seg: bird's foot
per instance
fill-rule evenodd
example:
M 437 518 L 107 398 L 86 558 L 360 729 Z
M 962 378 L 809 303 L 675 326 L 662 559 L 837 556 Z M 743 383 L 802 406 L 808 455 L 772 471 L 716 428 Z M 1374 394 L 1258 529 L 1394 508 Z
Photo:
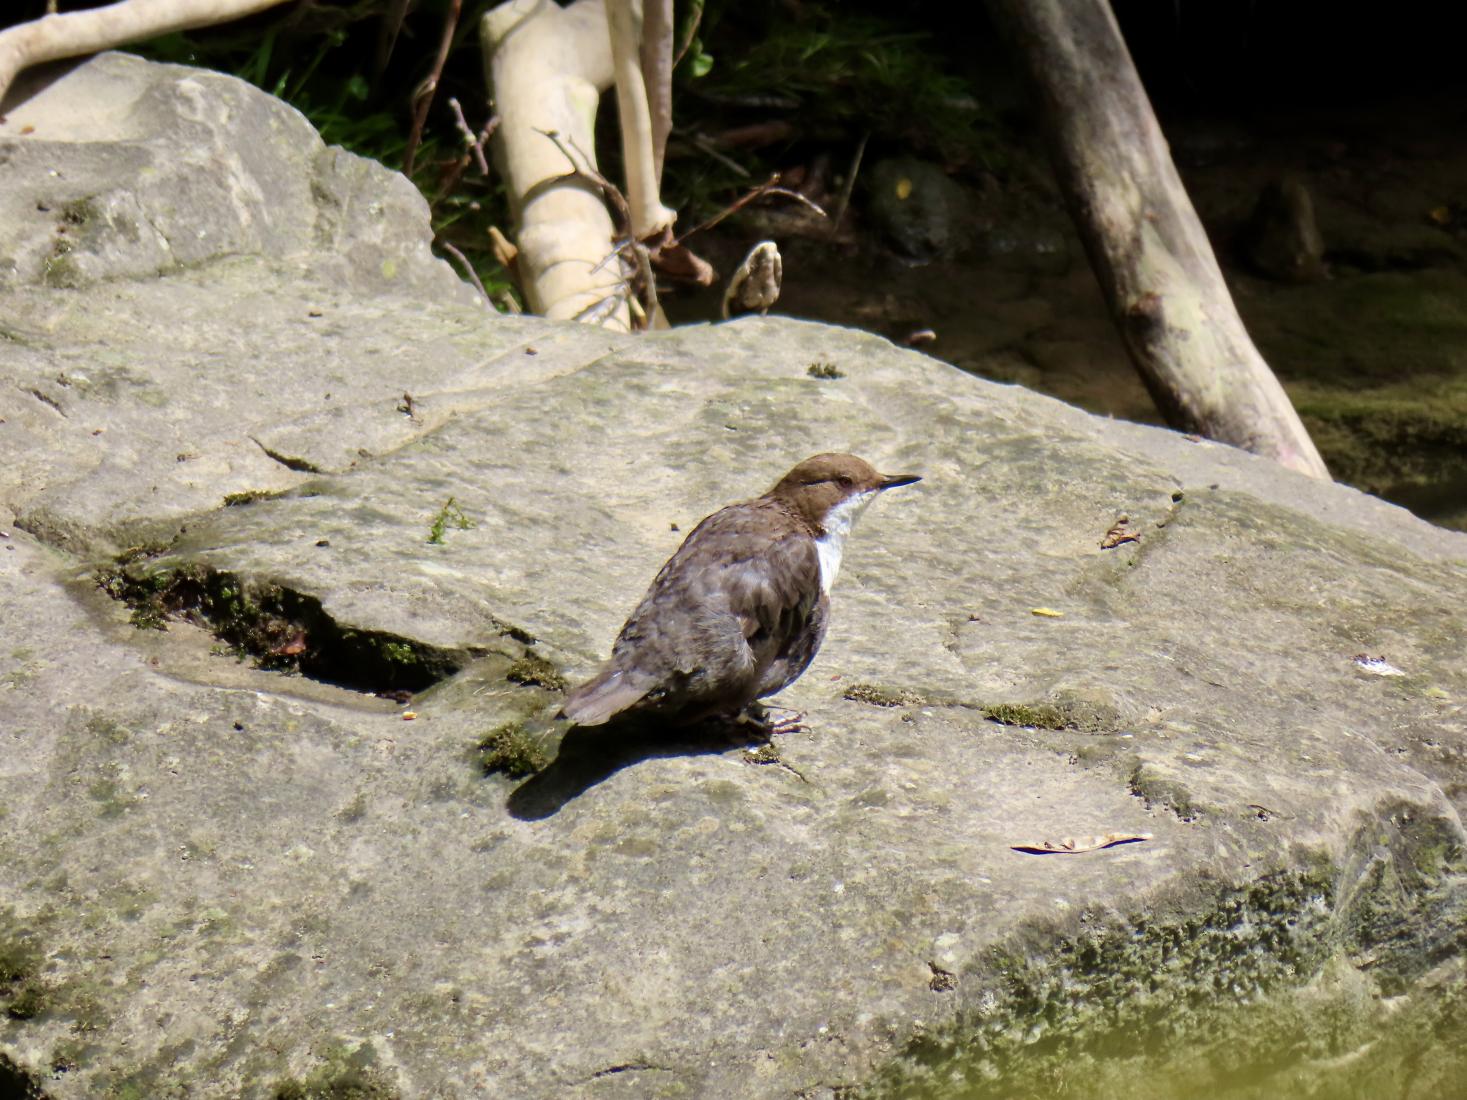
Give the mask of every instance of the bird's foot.
M 738 721 L 753 725 L 768 737 L 811 731 L 806 723 L 804 713 L 793 709 L 765 704 L 745 711 L 739 715 Z

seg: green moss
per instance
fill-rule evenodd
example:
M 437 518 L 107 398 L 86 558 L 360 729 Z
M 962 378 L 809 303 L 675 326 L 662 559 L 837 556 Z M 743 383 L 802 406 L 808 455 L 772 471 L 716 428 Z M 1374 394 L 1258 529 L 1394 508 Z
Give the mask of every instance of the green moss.
M 550 760 L 547 750 L 526 728 L 523 722 L 510 722 L 497 727 L 478 743 L 479 762 L 485 774 L 501 773 L 511 777 L 521 777 L 536 773 L 546 767 Z
M 1049 703 L 1036 704 L 1001 703 L 982 707 L 981 712 L 984 717 L 1001 725 L 1056 730 L 1067 728 L 1070 724 L 1064 711 L 1059 707 Z
M 909 689 L 893 688 L 864 683 L 856 683 L 847 688 L 843 694 L 843 698 L 869 705 L 889 708 L 922 704 L 927 701 L 923 695 Z
M 955 1023 L 920 1035 L 863 1096 L 909 1095 L 901 1084 L 940 1077 L 951 1086 L 930 1095 L 974 1097 L 1087 1094 L 1062 1090 L 1005 1092 L 995 1086 L 1052 1064 L 1083 1065 L 1085 1058 L 1111 1049 L 1137 1055 L 1127 1042 L 1156 1024 L 1172 1037 L 1198 1024 L 1198 1011 L 1230 997 L 1252 998 L 1299 983 L 1320 968 L 1334 947 L 1330 917 L 1334 872 L 1326 863 L 1319 871 L 1283 871 L 1241 886 L 1219 888 L 1210 902 L 1183 906 L 1151 905 L 1127 916 L 1089 910 L 1068 935 L 1043 922 L 1021 929 L 1009 942 L 989 949 L 963 969 L 963 984 L 988 990 L 982 1013 L 960 1015 Z M 993 1068 L 1002 1066 L 1003 1080 L 995 1078 Z
M 255 489 L 226 494 L 223 499 L 224 507 L 230 507 L 250 504 L 262 500 L 276 499 L 286 494 L 287 490 L 273 490 Z
M 456 504 L 454 497 L 450 497 L 432 520 L 427 540 L 429 544 L 440 545 L 445 542 L 445 534 L 450 527 L 461 530 L 472 529 L 475 525 Z
M 834 363 L 821 361 L 810 364 L 807 370 L 808 377 L 823 380 L 835 380 L 845 377 L 844 373 Z
M 409 664 L 419 659 L 416 650 L 409 644 L 399 641 L 384 641 L 379 647 L 379 651 L 385 660 L 400 664 Z
M 562 693 L 567 689 L 568 683 L 566 679 L 551 662 L 536 654 L 528 653 L 512 663 L 506 673 L 506 678 L 512 682 L 524 685 L 542 687 L 550 691 Z
M 6 1007 L 7 1016 L 17 1020 L 29 1020 L 38 1016 L 49 1007 L 49 997 L 47 988 L 40 982 L 32 980 L 22 984 L 16 992 L 11 995 Z
M 20 938 L 0 937 L 0 989 L 27 978 L 34 973 L 38 965 L 38 954 L 30 944 Z

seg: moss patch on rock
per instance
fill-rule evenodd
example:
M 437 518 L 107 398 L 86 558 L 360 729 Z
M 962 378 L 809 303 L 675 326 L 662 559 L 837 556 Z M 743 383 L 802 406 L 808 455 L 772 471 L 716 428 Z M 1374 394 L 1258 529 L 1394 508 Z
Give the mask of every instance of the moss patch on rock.
M 495 728 L 480 741 L 477 747 L 480 765 L 486 775 L 500 773 L 515 778 L 527 776 L 543 770 L 550 763 L 550 755 L 546 746 L 520 721 L 512 721 Z
M 850 685 L 842 694 L 845 699 L 873 706 L 889 708 L 923 704 L 927 701 L 923 695 L 911 689 L 886 687 L 881 685 L 862 683 Z
M 252 580 L 195 563 L 158 567 L 147 552 L 131 551 L 97 573 L 98 586 L 131 609 L 131 621 L 140 628 L 165 629 L 169 620 L 184 620 L 209 630 L 241 655 L 252 657 L 261 668 L 292 672 L 354 690 L 382 693 L 417 692 L 459 671 L 461 655 L 396 635 L 344 626 L 327 614 L 318 599 L 273 582 Z
M 512 682 L 528 686 L 540 687 L 552 692 L 563 693 L 568 687 L 568 681 L 551 662 L 537 654 L 528 653 L 511 663 L 505 677 Z

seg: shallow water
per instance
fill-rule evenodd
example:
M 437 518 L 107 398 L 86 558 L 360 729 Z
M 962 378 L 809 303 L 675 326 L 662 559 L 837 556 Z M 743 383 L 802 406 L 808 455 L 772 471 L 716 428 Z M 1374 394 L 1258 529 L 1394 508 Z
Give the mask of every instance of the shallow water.
M 1041 1041 L 1000 1053 L 960 1056 L 875 1095 L 906 1100 L 1467 1100 L 1467 966 L 1460 957 L 1446 962 L 1405 994 L 1381 997 L 1366 974 L 1338 965 L 1304 988 L 1241 1006 L 1190 1008 L 1146 1026 L 1118 1027 L 1102 1035 Z

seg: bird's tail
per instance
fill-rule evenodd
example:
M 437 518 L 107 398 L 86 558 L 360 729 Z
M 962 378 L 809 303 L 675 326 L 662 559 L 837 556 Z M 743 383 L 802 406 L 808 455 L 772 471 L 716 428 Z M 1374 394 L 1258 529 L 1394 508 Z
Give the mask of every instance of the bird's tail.
M 567 698 L 558 715 L 580 726 L 592 726 L 602 724 L 639 702 L 648 692 L 645 686 L 640 687 L 631 682 L 622 669 L 608 668 L 572 692 Z

